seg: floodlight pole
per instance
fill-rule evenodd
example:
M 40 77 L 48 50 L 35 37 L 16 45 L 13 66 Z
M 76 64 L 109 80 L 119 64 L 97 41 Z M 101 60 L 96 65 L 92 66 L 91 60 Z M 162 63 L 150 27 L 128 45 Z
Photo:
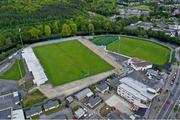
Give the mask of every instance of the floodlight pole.
M 19 33 L 20 37 L 19 35 L 21 44 L 22 50 L 24 48 L 23 41 L 22 41 L 21 28 L 19 28 Z
M 19 36 L 21 44 L 22 49 L 21 47 L 21 54 L 24 47 L 22 39 L 21 30 L 21 28 L 19 28 Z M 20 65 L 19 60 L 18 61 L 18 66 L 21 78 L 23 77 Z

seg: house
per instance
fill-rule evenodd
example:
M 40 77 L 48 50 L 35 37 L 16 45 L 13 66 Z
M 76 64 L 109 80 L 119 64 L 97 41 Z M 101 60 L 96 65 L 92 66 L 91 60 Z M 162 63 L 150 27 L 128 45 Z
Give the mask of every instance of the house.
M 49 101 L 43 104 L 44 110 L 47 111 L 51 110 L 55 108 L 59 107 L 59 102 L 56 100 L 49 100 Z
M 82 118 L 85 114 L 85 111 L 81 108 L 80 108 L 76 111 L 75 112 L 75 117 L 78 119 Z
M 42 113 L 42 109 L 41 106 L 36 106 L 31 108 L 25 112 L 26 116 L 26 118 L 30 118 L 34 116 L 39 115 Z
M 121 84 L 118 86 L 117 90 L 117 94 L 124 98 L 131 103 L 138 108 L 148 108 L 149 106 L 149 104 L 153 99 L 154 98 L 158 95 L 157 91 L 152 88 L 149 87 L 142 83 L 138 81 L 133 79 L 133 78 L 126 77 L 121 79 L 120 80 Z
M 81 100 L 87 97 L 90 97 L 95 94 L 88 88 L 86 88 L 82 90 L 74 95 L 76 99 L 77 98 L 79 100 Z
M 99 97 L 92 96 L 94 97 L 90 97 L 86 104 L 91 108 L 93 108 L 97 106 L 97 105 L 103 100 Z
M 131 66 L 131 67 L 137 71 L 142 70 L 142 71 L 152 68 L 152 64 L 146 61 L 136 58 L 130 58 L 129 60 L 128 58 L 127 64 Z
M 109 86 L 104 82 L 101 83 L 96 86 L 96 90 L 99 91 L 99 92 L 104 94 L 105 92 L 109 91 Z
M 66 100 L 70 103 L 74 101 L 72 100 L 74 100 L 72 96 L 67 97 Z

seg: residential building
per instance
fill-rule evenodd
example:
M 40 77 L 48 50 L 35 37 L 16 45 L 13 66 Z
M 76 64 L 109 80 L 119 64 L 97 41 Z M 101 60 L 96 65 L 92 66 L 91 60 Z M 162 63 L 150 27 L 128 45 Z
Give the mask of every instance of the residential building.
M 72 100 L 74 100 L 72 96 L 69 96 L 65 99 L 70 103 L 74 101 Z
M 99 97 L 91 96 L 93 97 L 90 97 L 86 104 L 91 108 L 92 108 L 96 107 L 100 102 L 101 104 L 102 99 Z
M 117 93 L 122 97 L 124 98 L 134 105 L 138 107 L 136 108 L 148 108 L 149 106 L 149 104 L 153 99 L 155 97 L 158 95 L 156 91 L 156 90 L 153 89 L 138 81 L 133 79 L 133 78 L 126 77 L 121 79 L 120 80 L 121 84 L 119 85 L 117 89 Z
M 130 58 L 129 60 L 128 58 L 127 64 L 131 66 L 131 67 L 137 71 L 142 70 L 142 71 L 152 68 L 153 65 L 150 63 L 146 61 L 136 58 Z
M 78 119 L 82 118 L 85 114 L 85 111 L 81 108 L 80 108 L 76 111 L 75 112 L 75 117 Z
M 76 99 L 77 98 L 79 100 L 81 100 L 87 97 L 90 97 L 95 94 L 88 88 L 86 88 L 82 90 L 74 95 Z
M 108 91 L 109 91 L 109 86 L 104 82 L 101 83 L 96 86 L 96 90 L 103 94 Z
M 42 113 L 42 109 L 41 106 L 36 106 L 31 108 L 25 112 L 26 116 L 26 118 L 30 118 L 34 116 L 39 115 Z
M 47 101 L 47 102 L 43 104 L 44 110 L 47 111 L 51 110 L 55 108 L 58 108 L 59 106 L 59 102 L 56 100 L 51 100 Z

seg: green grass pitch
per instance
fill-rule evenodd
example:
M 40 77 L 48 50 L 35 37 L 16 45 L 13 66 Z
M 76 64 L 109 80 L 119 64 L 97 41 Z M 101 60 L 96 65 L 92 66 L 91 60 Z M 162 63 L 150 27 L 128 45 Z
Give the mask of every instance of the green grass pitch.
M 49 80 L 54 86 L 60 85 L 77 80 L 90 76 L 107 71 L 113 69 L 113 67 L 99 57 L 86 47 L 82 45 L 79 41 L 75 40 L 74 41 L 70 41 L 53 44 L 43 46 L 39 46 L 34 48 L 33 49 L 36 55 L 39 59 L 41 64 L 42 65 Z
M 20 68 L 21 70 L 23 78 L 26 72 L 22 61 L 20 60 L 16 60 L 16 61 L 9 70 L 4 73 L 1 75 L 0 74 L 0 79 L 14 80 L 18 80 L 21 79 Z M 18 63 L 19 62 L 20 67 L 19 69 Z
M 120 39 L 108 45 L 107 48 L 108 50 L 123 54 L 132 57 L 137 57 L 148 61 L 154 64 L 158 64 L 161 65 L 166 64 L 169 58 L 170 54 L 170 49 L 164 46 L 149 41 L 136 38 L 126 37 L 122 37 L 121 35 Z

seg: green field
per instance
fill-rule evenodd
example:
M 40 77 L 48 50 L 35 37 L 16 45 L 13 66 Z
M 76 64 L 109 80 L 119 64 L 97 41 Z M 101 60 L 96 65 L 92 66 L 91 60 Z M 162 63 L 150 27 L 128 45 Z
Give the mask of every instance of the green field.
M 25 73 L 25 69 L 23 63 L 21 60 L 16 60 L 16 61 L 9 70 L 4 73 L 1 75 L 0 74 L 0 79 L 16 80 L 22 79 L 21 78 L 20 70 L 21 69 L 22 74 L 23 78 L 26 72 Z M 20 65 L 20 69 L 19 68 L 18 63 Z
M 77 80 L 93 75 L 107 71 L 113 69 L 113 67 L 107 63 L 98 56 L 91 51 L 80 43 L 80 42 L 75 40 L 75 41 L 62 42 L 60 43 L 42 46 L 36 47 L 35 46 L 34 51 L 36 55 L 39 59 L 41 63 L 50 82 L 55 86 L 60 85 Z
M 158 64 L 161 65 L 166 64 L 169 58 L 170 53 L 170 49 L 161 45 L 157 44 L 156 43 L 141 39 L 129 37 L 120 37 L 120 40 L 118 40 L 108 45 L 107 48 L 108 50 L 123 54 L 132 57 L 137 57 L 148 61 L 154 64 Z
M 149 6 L 143 5 L 138 5 L 140 6 L 136 6 L 132 7 L 132 9 L 141 10 L 150 11 L 150 10 Z
M 96 36 L 98 37 L 94 37 L 93 39 L 90 40 L 97 45 L 107 45 L 117 40 L 118 40 L 118 36 Z

